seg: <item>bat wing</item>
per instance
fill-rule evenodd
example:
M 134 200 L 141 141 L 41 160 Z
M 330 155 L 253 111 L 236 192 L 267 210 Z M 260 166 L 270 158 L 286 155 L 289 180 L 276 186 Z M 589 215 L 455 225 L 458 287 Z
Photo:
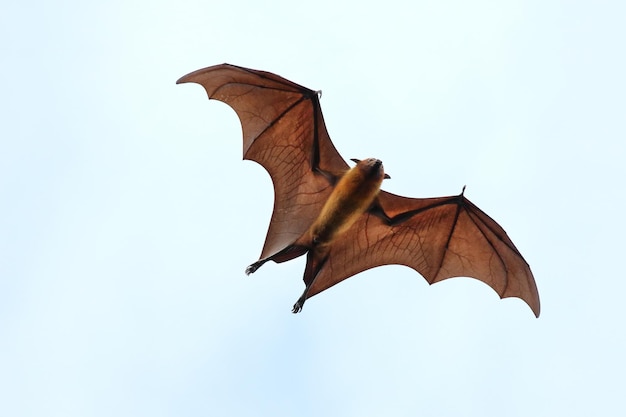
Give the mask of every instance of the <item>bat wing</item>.
M 318 93 L 271 73 L 239 67 L 227 64 L 223 64 L 195 71 L 179 79 L 177 83 L 195 82 L 203 86 L 211 99 L 222 101 L 234 109 L 241 121 L 243 133 L 243 157 L 257 162 L 269 172 L 274 185 L 275 199 L 273 212 L 261 258 L 270 257 L 296 241 L 311 225 L 331 191 L 336 180 L 348 167 L 333 145 L 326 129 L 320 106 Z
M 308 292 L 310 297 L 353 275 L 373 267 L 390 264 L 406 265 L 416 270 L 431 284 L 453 277 L 472 277 L 484 282 L 493 288 L 501 298 L 518 297 L 526 302 L 538 318 L 540 311 L 540 303 L 537 288 L 529 266 L 501 226 L 462 195 L 437 198 L 418 199 L 402 197 L 381 191 L 378 197 L 378 204 L 333 244 L 326 263 L 320 271 Z

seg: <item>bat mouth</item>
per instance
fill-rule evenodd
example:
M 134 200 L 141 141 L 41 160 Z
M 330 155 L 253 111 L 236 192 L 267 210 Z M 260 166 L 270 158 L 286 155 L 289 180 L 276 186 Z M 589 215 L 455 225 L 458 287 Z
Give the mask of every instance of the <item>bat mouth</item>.
M 370 158 L 366 160 L 367 164 L 369 167 L 369 174 L 373 176 L 377 176 L 381 174 L 383 171 L 383 165 L 381 160 L 374 158 Z
M 383 179 L 390 179 L 391 177 L 386 173 L 384 173 L 384 170 L 383 165 L 381 160 L 375 159 L 371 170 L 372 175 L 379 175 L 381 172 L 383 175 Z

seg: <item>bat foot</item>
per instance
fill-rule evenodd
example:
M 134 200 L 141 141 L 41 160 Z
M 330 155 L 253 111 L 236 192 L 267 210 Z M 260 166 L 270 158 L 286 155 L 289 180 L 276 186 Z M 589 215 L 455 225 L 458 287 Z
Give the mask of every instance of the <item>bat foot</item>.
M 302 311 L 304 303 L 305 303 L 306 299 L 306 290 L 305 292 L 298 300 L 294 305 L 292 311 L 292 313 L 296 314 Z
M 248 266 L 245 271 L 246 275 L 249 275 L 253 273 L 261 267 L 265 262 L 266 261 L 258 261 Z
M 295 303 L 292 309 L 292 313 L 296 314 L 302 311 L 303 307 L 303 304 L 299 301 Z

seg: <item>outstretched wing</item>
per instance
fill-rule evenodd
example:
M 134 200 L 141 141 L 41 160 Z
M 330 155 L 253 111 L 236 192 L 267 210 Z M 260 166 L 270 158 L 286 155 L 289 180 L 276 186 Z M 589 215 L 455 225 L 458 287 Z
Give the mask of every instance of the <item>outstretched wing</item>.
M 293 243 L 304 233 L 315 219 L 331 191 L 335 179 L 347 170 L 348 166 L 338 153 L 331 141 L 325 126 L 319 102 L 318 93 L 271 73 L 239 67 L 227 64 L 223 64 L 195 71 L 179 79 L 177 83 L 195 82 L 203 86 L 209 97 L 226 103 L 236 111 L 243 128 L 243 158 L 259 162 L 269 173 L 273 182 L 275 195 L 273 212 L 261 259 L 271 256 Z
M 334 243 L 326 263 L 317 276 L 308 293 L 310 297 L 362 271 L 378 266 L 390 264 L 406 265 L 416 270 L 431 284 L 453 277 L 473 277 L 491 286 L 502 297 L 518 297 L 526 302 L 538 318 L 540 311 L 540 303 L 537 288 L 529 266 L 501 226 L 462 195 L 436 198 L 419 199 L 402 197 L 381 191 L 378 197 L 379 206 L 365 215 L 347 232 Z

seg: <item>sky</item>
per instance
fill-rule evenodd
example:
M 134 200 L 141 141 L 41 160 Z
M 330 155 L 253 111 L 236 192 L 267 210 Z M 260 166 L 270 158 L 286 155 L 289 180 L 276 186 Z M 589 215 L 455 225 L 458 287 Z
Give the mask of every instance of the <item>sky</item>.
M 620 271 L 626 225 L 623 219 L 626 145 L 625 4 L 617 1 L 420 1 L 350 2 L 231 1 L 67 2 L 4 2 L 0 7 L 0 346 L 0 414 L 10 416 L 416 416 L 624 416 L 626 281 Z M 413 197 L 454 195 L 467 185 L 465 195 L 503 226 L 533 269 L 543 306 L 538 320 L 520 299 L 500 299 L 492 289 L 473 279 L 457 278 L 430 286 L 413 269 L 390 265 L 364 272 L 307 301 L 302 314 L 289 312 L 303 289 L 304 259 L 267 265 L 248 278 L 243 270 L 260 255 L 274 200 L 270 178 L 258 164 L 242 160 L 241 128 L 234 112 L 225 104 L 208 100 L 201 86 L 174 84 L 186 72 L 224 62 L 272 72 L 323 93 L 321 101 L 329 133 L 344 159 L 380 157 L 392 179 L 384 182 L 386 191 Z

